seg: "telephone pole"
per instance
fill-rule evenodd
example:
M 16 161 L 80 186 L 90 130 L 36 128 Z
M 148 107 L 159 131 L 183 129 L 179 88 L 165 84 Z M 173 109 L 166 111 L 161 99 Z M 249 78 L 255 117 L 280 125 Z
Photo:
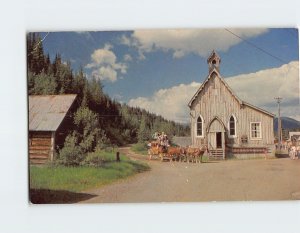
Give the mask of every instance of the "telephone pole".
M 282 98 L 280 97 L 276 97 L 273 99 L 276 99 L 278 104 L 278 143 L 279 149 L 281 148 L 282 140 L 281 124 L 280 111 L 280 105 Z

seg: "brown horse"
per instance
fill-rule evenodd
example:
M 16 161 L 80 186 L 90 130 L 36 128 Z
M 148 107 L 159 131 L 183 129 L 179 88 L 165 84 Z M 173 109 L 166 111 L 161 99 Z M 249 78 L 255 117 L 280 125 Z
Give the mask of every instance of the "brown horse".
M 186 155 L 187 161 L 189 164 L 190 160 L 192 162 L 198 163 L 196 162 L 202 163 L 202 158 L 205 151 L 207 151 L 207 146 L 203 145 L 205 146 L 203 146 L 199 148 L 194 148 L 190 147 L 186 148 Z
M 181 147 L 168 147 L 166 153 L 165 152 L 166 156 L 170 159 L 170 163 L 174 157 L 176 161 L 178 158 L 178 161 L 181 160 L 182 155 L 186 154 L 185 153 L 185 149 Z

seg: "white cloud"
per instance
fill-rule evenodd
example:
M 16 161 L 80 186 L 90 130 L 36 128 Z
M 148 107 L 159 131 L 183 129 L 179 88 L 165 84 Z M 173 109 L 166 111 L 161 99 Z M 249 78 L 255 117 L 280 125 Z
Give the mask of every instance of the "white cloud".
M 109 43 L 107 43 L 104 45 L 104 49 L 107 50 L 111 50 L 113 47 L 113 45 Z
M 199 83 L 193 82 L 187 85 L 183 84 L 178 85 L 168 89 L 160 89 L 159 91 L 155 92 L 153 96 L 149 98 L 139 97 L 135 99 L 132 99 L 127 103 L 131 106 L 137 106 L 145 109 L 151 112 L 161 115 L 167 119 L 174 120 L 182 123 L 187 122 L 188 118 L 188 107 L 187 105 L 189 100 L 199 87 Z
M 93 67 L 98 65 L 101 64 L 115 64 L 116 60 L 116 56 L 115 55 L 112 51 L 104 49 L 97 49 L 99 50 L 95 50 L 91 56 L 93 62 L 87 65 L 90 67 Z
M 133 44 L 132 45 L 133 41 L 131 40 L 132 39 L 126 36 L 127 35 L 122 35 L 120 39 L 120 43 L 128 46 L 132 46 Z
M 165 51 L 173 51 L 173 58 L 179 58 L 189 53 L 197 54 L 203 57 L 207 57 L 212 50 L 214 49 L 218 51 L 227 51 L 231 47 L 241 42 L 241 40 L 224 29 L 182 29 L 178 30 L 174 29 L 168 30 L 158 29 L 160 30 L 136 30 L 130 37 L 122 36 L 120 40 L 122 44 L 135 47 L 142 53 L 146 52 L 150 52 L 156 49 L 161 49 Z M 258 36 L 268 31 L 267 29 L 229 29 L 234 33 L 245 39 Z
M 92 40 L 93 39 L 90 33 L 91 32 L 85 31 L 75 31 L 75 33 L 76 33 L 83 36 L 87 39 Z
M 173 54 L 173 57 L 176 58 L 180 58 L 184 56 L 185 55 L 184 51 L 180 50 L 176 50 Z
M 237 95 L 243 100 L 255 105 L 263 108 L 275 114 L 277 113 L 277 107 L 275 103 L 274 97 L 279 96 L 283 97 L 282 106 L 282 115 L 291 117 L 300 120 L 299 91 L 299 74 L 297 68 L 299 66 L 299 62 L 295 61 L 277 68 L 263 70 L 255 73 L 240 75 L 228 78 L 225 78 L 225 80 Z M 150 98 L 140 97 L 131 100 L 127 103 L 131 106 L 138 106 L 154 113 L 161 115 L 167 119 L 183 123 L 189 122 L 189 110 L 187 106 L 188 103 L 201 84 L 199 83 L 193 82 L 187 85 L 183 84 L 166 89 L 161 89 L 153 94 Z
M 101 80 L 107 80 L 113 82 L 115 82 L 117 79 L 117 72 L 110 66 L 101 66 L 101 67 L 93 71 L 92 72 L 92 76 L 100 79 Z
M 240 98 L 253 104 L 263 106 L 267 106 L 274 103 L 274 97 L 279 96 L 283 97 L 283 103 L 286 102 L 297 99 L 299 96 L 299 77 L 297 67 L 299 66 L 299 62 L 289 62 L 291 63 L 282 66 L 278 68 L 263 70 L 253 73 L 240 75 L 230 78 L 226 78 L 226 81 L 229 85 L 235 92 Z
M 132 58 L 130 54 L 125 54 L 123 58 L 124 61 L 128 62 L 132 61 Z
M 85 66 L 88 69 L 93 69 L 92 72 L 92 76 L 98 79 L 113 82 L 117 81 L 118 77 L 118 71 L 122 73 L 122 74 L 126 74 L 128 66 L 124 63 L 117 62 L 117 58 L 113 51 L 111 51 L 113 45 L 109 44 L 105 44 L 104 48 L 98 49 L 94 51 L 91 55 L 91 61 L 93 61 Z

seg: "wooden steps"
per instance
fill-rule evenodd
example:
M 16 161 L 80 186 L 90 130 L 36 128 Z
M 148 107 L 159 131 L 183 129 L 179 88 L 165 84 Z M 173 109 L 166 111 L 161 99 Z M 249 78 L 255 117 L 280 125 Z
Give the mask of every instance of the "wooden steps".
M 223 160 L 223 149 L 213 149 L 209 150 L 209 159 L 212 160 Z

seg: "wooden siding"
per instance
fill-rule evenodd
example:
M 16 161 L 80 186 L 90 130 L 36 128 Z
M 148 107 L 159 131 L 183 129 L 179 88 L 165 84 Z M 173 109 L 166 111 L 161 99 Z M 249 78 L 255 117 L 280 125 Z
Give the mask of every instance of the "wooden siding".
M 30 163 L 33 164 L 43 164 L 47 162 L 47 161 L 51 159 L 53 152 L 52 133 L 50 132 L 44 132 L 38 131 L 40 132 L 29 132 L 29 153 Z
M 50 95 L 51 96 L 30 96 L 29 99 L 31 103 L 31 107 L 29 107 L 29 118 L 33 120 L 29 122 L 29 160 L 31 164 L 43 164 L 50 160 L 54 160 L 55 152 L 62 148 L 66 137 L 74 128 L 73 120 L 72 116 L 79 105 L 76 95 L 58 95 L 54 96 Z M 38 120 L 46 121 L 46 123 L 42 122 L 38 123 Z M 43 117 L 36 117 L 36 114 L 41 116 Z M 47 128 L 39 129 L 43 126 Z M 31 125 L 34 121 L 36 124 Z
M 226 136 L 225 141 L 227 145 L 234 147 L 246 146 L 247 147 L 258 147 L 272 145 L 274 144 L 273 125 L 273 117 L 246 105 L 241 105 L 236 98 L 227 88 L 220 79 L 217 73 L 214 72 L 208 81 L 191 106 L 191 134 L 193 146 L 199 147 L 202 143 L 207 143 L 207 134 L 208 126 L 213 119 L 217 117 L 222 121 L 226 128 Z M 250 134 L 250 122 L 261 122 L 261 139 L 251 139 Z M 236 137 L 229 137 L 228 134 L 229 120 L 232 113 L 236 119 Z M 204 121 L 203 123 L 204 137 L 200 138 L 196 136 L 196 122 L 199 115 L 201 115 Z M 246 135 L 248 139 L 248 142 L 244 144 L 241 143 L 241 135 Z M 212 125 L 213 129 L 215 127 L 213 123 Z

